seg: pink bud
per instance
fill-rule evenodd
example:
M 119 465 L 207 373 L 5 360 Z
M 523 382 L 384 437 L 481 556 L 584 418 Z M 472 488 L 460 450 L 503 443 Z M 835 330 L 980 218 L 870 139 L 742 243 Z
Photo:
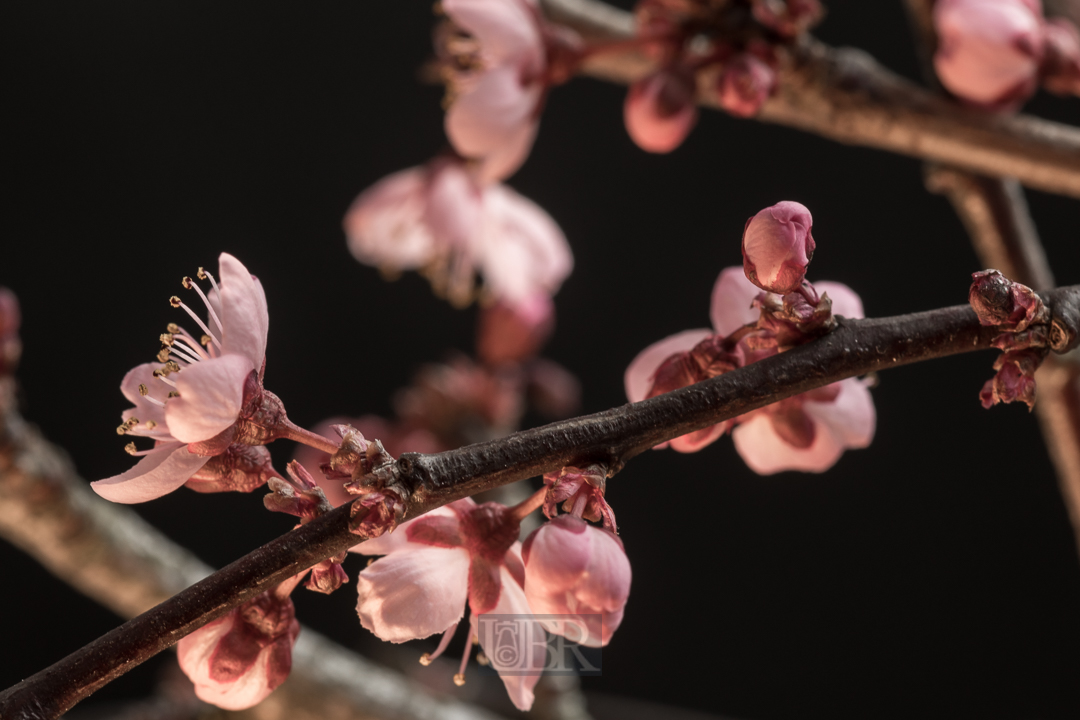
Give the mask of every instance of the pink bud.
M 800 288 L 816 244 L 811 234 L 812 218 L 808 209 L 798 202 L 783 201 L 759 212 L 747 221 L 742 241 L 742 251 L 744 263 L 744 273 L 749 280 L 762 289 L 783 295 Z
M 538 615 L 577 615 L 573 623 L 540 620 L 550 632 L 564 635 L 588 647 L 599 647 L 607 644 L 621 622 L 630 587 L 631 569 L 621 542 L 613 533 L 588 525 L 583 519 L 570 515 L 562 515 L 551 520 L 530 535 L 523 545 L 522 553 L 525 564 L 525 593 L 531 609 Z
M 673 69 L 660 71 L 633 84 L 628 93 L 624 107 L 624 122 L 632 140 L 642 149 L 654 153 L 668 153 L 678 147 L 684 140 L 697 121 L 697 108 L 695 103 L 696 83 L 694 73 Z
M 969 302 L 979 318 L 980 324 L 987 326 L 996 326 L 1007 332 L 1023 332 L 1031 325 L 1045 319 L 1048 312 L 1038 295 L 1030 287 L 1011 281 L 996 270 L 987 270 L 973 273 L 973 281 L 969 291 Z
M 993 108 L 1008 108 L 1017 106 L 1033 93 L 1042 50 L 1041 9 L 1037 3 L 1030 0 L 939 0 L 934 7 L 934 21 L 940 42 L 933 61 L 939 78 L 950 92 L 970 102 Z
M 1047 90 L 1059 94 L 1080 94 L 1080 33 L 1075 25 L 1066 18 L 1051 18 L 1043 25 L 1043 47 L 1044 53 L 1042 65 L 1040 69 L 1043 85 Z
M 737 56 L 727 63 L 719 79 L 718 94 L 720 104 L 727 112 L 738 117 L 752 117 L 757 114 L 763 104 L 772 94 L 776 86 L 776 74 L 772 67 L 756 56 L 748 53 L 744 53 Z
M 539 292 L 518 303 L 500 300 L 481 311 L 478 329 L 477 350 L 479 356 L 487 365 L 511 364 L 518 363 L 533 357 L 550 336 L 554 328 L 554 307 L 550 294 Z
M 177 647 L 180 667 L 195 685 L 196 694 L 201 700 L 228 710 L 243 710 L 259 703 L 287 678 L 291 667 L 291 652 L 301 628 L 295 618 L 293 603 L 288 597 L 280 598 L 271 592 L 265 592 L 233 609 L 228 615 L 206 625 L 181 639 Z

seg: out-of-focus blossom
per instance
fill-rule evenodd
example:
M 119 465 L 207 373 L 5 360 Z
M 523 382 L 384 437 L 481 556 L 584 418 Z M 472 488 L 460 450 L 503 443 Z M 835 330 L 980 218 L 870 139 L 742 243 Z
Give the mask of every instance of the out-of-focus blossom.
M 128 452 L 143 458 L 126 473 L 92 483 L 93 489 L 108 500 L 125 503 L 143 502 L 173 491 L 204 469 L 206 482 L 221 482 L 232 469 L 223 461 L 205 470 L 212 456 L 224 454 L 233 443 L 256 445 L 280 436 L 277 432 L 287 421 L 279 399 L 262 387 L 268 322 L 266 299 L 261 285 L 236 258 L 224 252 L 219 259 L 220 284 L 200 269 L 200 277 L 209 277 L 214 288 L 208 297 L 190 278 L 184 278 L 184 286 L 197 292 L 210 317 L 206 323 L 176 296 L 169 300 L 174 307 L 183 308 L 203 332 L 200 340 L 175 323 L 161 337 L 163 347 L 158 356 L 159 364 L 148 363 L 137 366 L 125 376 L 120 389 L 134 407 L 125 411 L 117 433 L 146 437 L 156 441 L 153 450 L 138 451 L 129 443 Z M 261 466 L 247 469 L 259 473 Z
M 196 630 L 179 641 L 177 648 L 180 667 L 194 684 L 196 694 L 201 700 L 226 710 L 242 710 L 258 704 L 286 679 L 291 669 L 292 651 L 301 628 L 295 617 L 293 604 L 287 593 L 280 596 L 273 591 L 267 591 L 233 609 L 226 615 Z
M 668 153 L 681 145 L 697 121 L 696 84 L 694 72 L 672 66 L 631 84 L 624 106 L 624 123 L 631 138 L 641 149 L 655 153 Z
M 503 185 L 480 185 L 468 163 L 456 158 L 440 157 L 423 167 L 411 168 L 388 176 L 358 196 L 343 221 L 350 250 L 358 260 L 391 273 L 420 269 L 431 281 L 435 291 L 457 305 L 466 305 L 474 298 L 474 274 L 480 272 L 491 295 L 506 302 L 523 303 L 540 293 L 554 294 L 573 267 L 573 258 L 564 235 L 549 215 L 532 202 Z
M 816 245 L 811 233 L 812 219 L 809 210 L 798 202 L 782 201 L 759 212 L 747 221 L 742 240 L 743 267 L 746 277 L 757 286 L 767 291 L 782 295 L 793 292 L 801 286 Z
M 755 19 L 784 37 L 793 38 L 818 22 L 824 13 L 819 0 L 752 0 L 752 11 Z
M 541 622 L 549 632 L 563 635 L 588 647 L 606 646 L 621 622 L 631 585 L 631 568 L 621 541 L 612 532 L 589 525 L 580 516 L 562 515 L 552 519 L 531 534 L 524 543 L 522 553 L 525 565 L 525 593 L 532 611 L 541 617 Z M 557 620 L 543 619 L 543 615 L 562 615 Z
M 554 305 L 549 294 L 541 292 L 518 303 L 497 301 L 481 310 L 477 335 L 477 352 L 481 360 L 490 365 L 515 364 L 533 358 L 554 331 Z
M 969 102 L 992 109 L 1014 109 L 1036 90 L 1039 66 L 1043 50 L 1042 13 L 1040 0 L 938 0 L 934 6 L 933 17 L 938 36 L 938 47 L 933 61 L 938 77 L 946 88 L 955 95 Z
M 20 306 L 16 294 L 6 287 L 0 287 L 0 377 L 14 373 L 21 355 L 22 348 L 19 333 L 21 318 Z
M 722 108 L 731 114 L 740 117 L 753 117 L 758 113 L 764 103 L 772 94 L 776 87 L 776 72 L 772 66 L 752 53 L 740 53 L 725 64 L 718 81 L 717 96 Z
M 509 509 L 495 503 L 476 504 L 470 499 L 463 499 L 403 524 L 393 532 L 357 545 L 354 551 L 368 555 L 383 555 L 359 574 L 357 611 L 362 625 L 381 639 L 398 643 L 444 633 L 444 640 L 434 655 L 425 657 L 429 661 L 443 652 L 464 613 L 466 601 L 471 611 L 469 638 L 477 637 L 476 616 L 487 613 L 518 615 L 531 614 L 523 588 L 524 573 L 518 540 L 519 522 Z M 501 676 L 512 701 L 521 711 L 531 708 L 534 687 L 540 675 L 507 675 Z M 545 652 L 543 647 L 527 647 L 523 636 L 513 636 L 518 658 Z M 495 648 L 484 645 L 490 640 L 482 634 L 478 639 L 488 657 L 495 657 Z M 456 681 L 463 683 L 470 642 Z M 542 667 L 542 658 L 527 667 Z
M 1080 32 L 1075 24 L 1063 17 L 1047 19 L 1043 27 L 1043 59 L 1040 71 L 1043 87 L 1052 92 L 1059 94 L 1080 94 Z
M 549 86 L 565 80 L 577 54 L 579 40 L 566 30 L 549 26 L 543 19 L 535 0 L 443 0 L 441 8 L 454 24 L 468 35 L 450 35 L 439 47 L 448 75 L 450 104 L 445 121 L 446 132 L 456 150 L 464 157 L 478 161 L 480 178 L 485 183 L 505 179 L 514 173 L 526 159 L 534 140 L 544 99 Z

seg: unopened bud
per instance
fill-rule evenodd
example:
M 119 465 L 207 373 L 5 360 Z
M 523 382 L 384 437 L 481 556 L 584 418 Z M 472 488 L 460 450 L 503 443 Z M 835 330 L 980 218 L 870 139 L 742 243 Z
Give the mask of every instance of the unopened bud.
M 721 107 L 729 113 L 738 117 L 752 117 L 756 115 L 764 103 L 772 94 L 776 87 L 776 73 L 771 66 L 753 54 L 743 52 L 725 65 L 718 82 L 718 97 Z
M 624 106 L 624 123 L 631 138 L 641 149 L 655 153 L 668 153 L 678 147 L 684 140 L 697 121 L 696 92 L 696 80 L 693 72 L 672 69 L 662 70 L 631 85 Z
M 764 290 L 783 295 L 792 292 L 801 286 L 816 245 L 811 233 L 812 218 L 808 209 L 798 202 L 784 201 L 761 211 L 747 221 L 742 241 L 742 252 L 746 277 L 753 283 Z
M 1012 281 L 993 269 L 972 273 L 973 281 L 969 291 L 969 302 L 976 313 L 981 324 L 985 326 L 996 326 L 1005 331 L 1012 332 L 1023 332 L 1034 322 L 1045 322 L 1048 318 L 1048 313 L 1038 295 L 1029 287 Z

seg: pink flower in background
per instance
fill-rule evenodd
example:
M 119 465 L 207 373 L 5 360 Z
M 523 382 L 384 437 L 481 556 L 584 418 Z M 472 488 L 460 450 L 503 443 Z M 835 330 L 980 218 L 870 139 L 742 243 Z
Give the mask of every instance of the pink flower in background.
M 189 278 L 184 283 L 198 292 L 210 316 L 206 324 L 175 296 L 171 303 L 186 310 L 204 333 L 199 339 L 174 324 L 162 339 L 165 345 L 159 357 L 160 364 L 147 363 L 136 367 L 126 374 L 120 389 L 134 407 L 124 411 L 118 433 L 153 438 L 156 447 L 139 453 L 131 444 L 128 451 L 143 458 L 130 471 L 90 484 L 99 495 L 114 502 L 131 503 L 145 502 L 175 490 L 231 445 L 241 411 L 257 408 L 266 393 L 262 390 L 261 375 L 264 366 L 268 320 L 265 296 L 260 284 L 236 258 L 224 252 L 219 258 L 220 285 L 210 278 L 215 287 L 208 298 Z
M 865 448 L 873 438 L 876 417 L 871 397 L 864 382 L 854 379 L 848 379 L 821 389 L 806 393 L 671 441 L 672 448 L 681 452 L 694 452 L 715 441 L 730 428 L 737 451 L 756 473 L 769 474 L 783 470 L 821 472 L 834 464 L 845 449 Z M 719 373 L 704 373 L 696 360 L 695 350 L 737 334 L 744 326 L 759 321 L 760 312 L 754 305 L 755 298 L 763 293 L 745 277 L 742 267 L 731 267 L 722 271 L 713 290 L 711 308 L 713 330 L 704 329 L 685 331 L 660 341 L 645 349 L 632 361 L 625 374 L 626 395 L 633 403 L 649 396 L 661 370 L 678 362 L 684 363 L 684 384 L 688 385 Z M 857 294 L 841 283 L 817 282 L 813 288 L 831 298 L 833 314 L 851 318 L 863 317 L 862 303 Z M 757 354 L 743 344 L 756 333 L 750 332 L 729 351 L 739 367 L 775 353 L 775 349 Z M 664 391 L 680 386 L 675 382 Z
M 468 304 L 474 297 L 474 274 L 479 271 L 484 277 L 486 288 L 494 297 L 519 304 L 538 293 L 554 294 L 572 269 L 573 259 L 565 237 L 557 225 L 540 207 L 503 185 L 481 185 L 467 163 L 457 158 L 438 158 L 423 167 L 413 168 L 388 176 L 358 196 L 343 221 L 350 250 L 358 260 L 392 273 L 417 269 L 428 275 L 436 292 L 458 305 Z
M 641 149 L 655 153 L 668 153 L 681 145 L 697 121 L 696 84 L 694 72 L 669 67 L 632 84 L 626 98 L 624 106 L 624 123 L 631 138 Z
M 776 88 L 776 73 L 772 66 L 752 53 L 741 53 L 725 64 L 718 82 L 718 97 L 721 107 L 731 114 L 738 117 L 754 117 Z
M 454 24 L 468 32 L 476 43 L 462 52 L 459 48 L 451 80 L 451 103 L 445 118 L 446 133 L 459 154 L 480 163 L 479 176 L 484 183 L 505 179 L 514 173 L 526 159 L 534 141 L 544 98 L 548 87 L 566 73 L 562 61 L 575 55 L 576 38 L 555 31 L 544 22 L 535 0 L 443 0 L 441 7 Z
M 794 291 L 801 286 L 816 245 L 811 233 L 812 218 L 808 209 L 798 202 L 783 201 L 759 212 L 747 221 L 742 240 L 743 267 L 746 277 L 755 285 L 767 291 L 783 295 Z
M 180 640 L 177 649 L 180 667 L 195 685 L 196 695 L 203 701 L 227 710 L 242 710 L 258 704 L 287 678 L 291 669 L 292 650 L 300 630 L 291 600 L 285 592 L 282 598 L 273 591 L 268 591 L 236 607 L 226 615 L 198 629 Z
M 1043 26 L 1043 61 L 1040 70 L 1043 86 L 1049 91 L 1060 94 L 1080 94 L 1080 32 L 1071 21 L 1061 17 L 1048 19 Z
M 554 330 L 554 305 L 549 294 L 542 292 L 520 302 L 510 302 L 499 300 L 481 310 L 477 334 L 477 354 L 484 363 L 494 365 L 519 363 L 535 356 Z
M 1042 51 L 1042 10 L 1039 0 L 939 0 L 935 3 L 933 16 L 938 35 L 938 48 L 933 60 L 938 76 L 944 86 L 955 95 L 972 103 L 995 109 L 1013 109 L 1034 93 Z
M 487 613 L 523 615 L 531 612 L 523 589 L 524 571 L 520 555 L 519 522 L 506 507 L 493 503 L 478 505 L 470 499 L 462 499 L 403 524 L 394 531 L 356 546 L 353 551 L 368 555 L 383 555 L 359 574 L 357 611 L 362 625 L 383 640 L 398 643 L 444 633 L 443 641 L 431 659 L 441 654 L 464 614 L 466 601 L 471 611 L 470 639 L 476 635 L 476 616 Z M 502 678 L 513 704 L 520 710 L 528 710 L 534 701 L 533 689 L 540 675 L 506 675 Z M 517 647 L 519 657 L 544 652 L 543 647 L 525 647 Z M 471 643 L 467 645 L 458 677 L 462 683 Z M 487 638 L 480 636 L 481 646 L 490 658 L 496 648 L 486 647 Z M 542 659 L 531 667 L 542 667 Z
M 16 294 L 9 289 L 0 285 L 0 377 L 14 373 L 21 354 L 22 348 L 19 332 L 21 321 L 21 315 L 19 303 Z
M 573 615 L 573 621 L 540 619 L 547 630 L 589 647 L 606 646 L 621 622 L 630 590 L 631 568 L 621 541 L 612 532 L 589 525 L 582 518 L 571 515 L 561 515 L 544 524 L 527 538 L 522 549 L 525 566 L 525 593 L 532 611 L 539 615 Z

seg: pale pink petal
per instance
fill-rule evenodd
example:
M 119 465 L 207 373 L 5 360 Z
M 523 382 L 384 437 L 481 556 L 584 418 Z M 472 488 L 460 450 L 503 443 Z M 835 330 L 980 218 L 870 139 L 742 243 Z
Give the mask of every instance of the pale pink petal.
M 435 256 L 435 243 L 431 228 L 424 220 L 427 198 L 427 170 L 423 168 L 410 168 L 384 178 L 358 196 L 345 216 L 344 225 L 350 251 L 356 259 L 365 264 L 402 270 L 414 269 L 426 265 Z
M 689 350 L 713 333 L 706 329 L 695 329 L 681 332 L 654 343 L 638 354 L 629 365 L 624 375 L 624 385 L 627 397 L 630 402 L 638 402 L 644 399 L 651 390 L 656 370 L 669 357 L 677 353 Z
M 242 403 L 244 382 L 255 368 L 246 355 L 227 354 L 218 358 L 202 361 L 186 368 L 174 375 L 180 396 L 167 401 L 165 413 L 170 431 L 176 439 L 186 443 L 197 443 L 212 438 L 233 424 L 237 419 Z
M 446 161 L 439 159 L 431 164 L 424 218 L 438 245 L 447 245 L 471 255 L 473 249 L 471 245 L 479 230 L 481 222 L 481 192 L 467 170 L 465 164 L 459 161 Z
M 855 319 L 865 317 L 863 306 L 860 296 L 848 286 L 841 283 L 830 281 L 820 281 L 812 284 L 819 294 L 827 294 L 832 302 L 832 310 L 833 314 Z
M 522 0 L 443 0 L 442 7 L 453 22 L 469 32 L 480 43 L 483 55 L 490 64 L 514 63 L 532 73 L 537 73 L 542 69 L 544 61 L 544 50 L 537 19 L 537 11 L 533 3 Z
M 786 470 L 795 470 L 820 473 L 832 467 L 842 454 L 845 448 L 817 422 L 814 442 L 809 448 L 799 449 L 788 444 L 777 434 L 766 412 L 754 414 L 731 432 L 736 450 L 751 469 L 758 474 L 767 475 Z
M 168 394 L 173 388 L 152 374 L 162 367 L 162 363 L 145 363 L 135 367 L 126 374 L 121 384 L 122 393 L 135 407 L 125 413 L 124 420 L 133 417 L 140 421 L 140 425 L 132 429 L 128 434 L 155 437 L 168 437 L 168 430 L 163 408 L 153 403 L 141 394 L 139 390 L 140 384 L 148 389 L 148 396 L 163 402 L 168 398 Z M 150 420 L 159 426 L 152 431 L 144 426 Z
M 351 548 L 350 551 L 366 555 L 387 555 L 406 548 L 416 549 L 431 546 L 420 543 L 413 543 L 408 540 L 407 533 L 409 526 L 419 518 L 415 518 L 400 525 L 391 532 L 385 533 L 378 537 L 363 542 Z M 444 506 L 423 514 L 420 518 L 435 517 L 445 517 L 458 521 L 458 516 L 450 506 Z
M 538 107 L 544 90 L 539 83 L 525 83 L 519 69 L 513 65 L 494 68 L 478 76 L 456 99 L 446 114 L 445 125 L 446 132 L 455 149 L 464 157 L 484 161 L 481 180 L 488 182 L 506 178 L 518 169 L 526 158 L 536 132 Z
M 357 610 L 362 625 L 382 640 L 398 643 L 426 637 L 446 630 L 462 618 L 467 595 L 469 555 L 464 549 L 447 549 L 428 546 L 409 546 L 377 560 L 360 573 L 358 585 L 359 600 Z
M 514 634 L 514 639 L 517 643 L 516 651 L 512 655 L 519 662 L 511 667 L 526 670 L 536 668 L 535 674 L 500 674 L 512 703 L 521 711 L 529 711 L 534 701 L 534 688 L 539 679 L 546 661 L 546 647 L 541 638 L 531 638 L 525 633 L 519 632 Z M 533 614 L 523 590 L 504 566 L 500 568 L 501 589 L 499 599 L 491 614 L 523 616 Z M 492 646 L 495 639 L 487 633 L 480 633 L 480 645 L 496 670 L 500 671 L 499 658 L 504 657 L 496 651 L 504 646 Z M 544 633 L 539 627 L 534 627 L 536 632 Z
M 236 616 L 235 612 L 231 612 L 222 617 L 210 622 L 182 638 L 177 645 L 177 654 L 180 667 L 188 678 L 198 684 L 209 682 L 209 661 L 221 638 L 232 629 Z
M 682 453 L 694 453 L 713 443 L 725 433 L 729 425 L 726 421 L 704 429 L 683 435 L 670 441 L 670 448 Z
M 113 502 L 129 504 L 145 502 L 162 496 L 180 487 L 211 458 L 192 455 L 184 444 L 177 442 L 160 445 L 154 452 L 142 457 L 134 467 L 119 475 L 91 483 L 91 487 L 102 497 Z
M 856 378 L 850 378 L 837 383 L 841 391 L 833 402 L 823 403 L 810 401 L 805 403 L 804 410 L 815 420 L 819 430 L 824 429 L 832 435 L 839 444 L 849 449 L 865 448 L 870 444 L 875 433 L 876 423 L 876 412 L 871 394 L 865 382 Z
M 746 278 L 742 266 L 732 266 L 724 269 L 719 276 L 712 291 L 710 315 L 715 332 L 726 337 L 746 324 L 757 322 L 761 313 L 751 307 L 753 301 L 762 291 Z
M 254 279 L 243 264 L 230 254 L 222 253 L 219 259 L 219 280 L 221 291 L 220 303 L 222 314 L 220 318 L 223 325 L 222 347 L 225 352 L 245 355 L 256 370 L 261 369 L 264 361 L 268 329 L 268 318 L 266 300 L 261 284 Z
M 482 232 L 478 258 L 486 285 L 496 297 L 512 303 L 523 303 L 539 292 L 554 294 L 573 268 L 573 256 L 563 233 L 551 217 L 539 206 L 506 186 L 494 185 L 486 190 L 484 198 L 485 223 Z

